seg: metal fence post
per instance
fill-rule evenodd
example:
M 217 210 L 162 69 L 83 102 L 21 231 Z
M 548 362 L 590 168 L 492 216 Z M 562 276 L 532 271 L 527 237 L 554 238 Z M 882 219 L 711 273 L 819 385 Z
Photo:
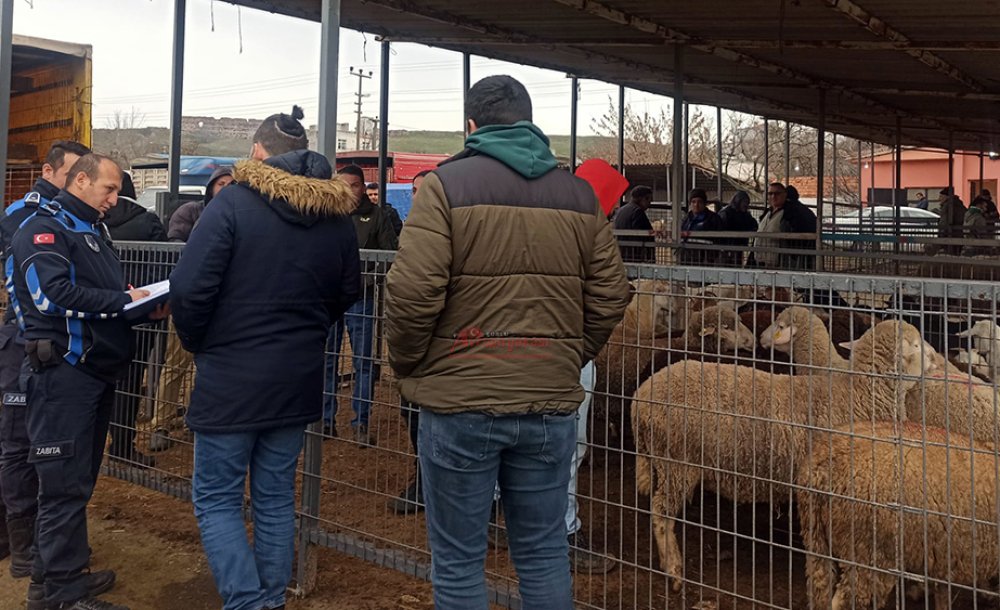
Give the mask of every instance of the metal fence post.
M 295 595 L 301 597 L 311 592 L 316 585 L 317 561 L 310 537 L 318 528 L 318 520 L 320 509 L 322 458 L 322 422 L 315 422 L 309 426 L 304 441 L 302 468 L 301 512 L 299 521 Z M 319 126 L 321 151 L 330 157 L 331 162 L 335 161 L 337 143 L 336 134 L 337 79 L 339 62 L 339 33 L 341 10 L 341 0 L 323 0 L 321 17 L 320 120 Z

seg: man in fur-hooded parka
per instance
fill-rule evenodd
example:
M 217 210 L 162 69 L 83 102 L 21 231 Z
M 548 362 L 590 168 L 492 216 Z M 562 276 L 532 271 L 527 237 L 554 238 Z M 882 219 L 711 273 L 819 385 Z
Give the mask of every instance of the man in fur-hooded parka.
M 300 108 L 295 106 L 291 115 L 277 113 L 264 120 L 254 136 L 251 159 L 235 165 L 234 183 L 219 192 L 201 216 L 171 277 L 171 302 L 176 330 L 185 348 L 194 353 L 198 373 L 186 420 L 195 437 L 192 495 L 205 552 L 225 608 L 284 608 L 294 549 L 295 466 L 302 447 L 306 425 L 321 418 L 325 343 L 328 329 L 360 295 L 360 265 L 357 240 L 350 215 L 356 201 L 345 184 L 332 180 L 332 167 L 325 157 L 309 150 Z M 248 547 L 242 515 L 245 476 L 248 471 L 254 513 L 268 522 L 256 521 L 253 547 Z
M 235 183 L 220 192 L 206 208 L 171 277 L 171 302 L 175 324 L 184 347 L 195 354 L 198 375 L 187 418 L 189 427 L 196 432 L 236 432 L 313 422 L 321 418 L 324 348 L 328 329 L 360 295 L 359 249 L 350 216 L 355 204 L 350 190 L 340 182 L 331 179 L 333 169 L 325 157 L 304 148 L 241 162 L 234 169 Z

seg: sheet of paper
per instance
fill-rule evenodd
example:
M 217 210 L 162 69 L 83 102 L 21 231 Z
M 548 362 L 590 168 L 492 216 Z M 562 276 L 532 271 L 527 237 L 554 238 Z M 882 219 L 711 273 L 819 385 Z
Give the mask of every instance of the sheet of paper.
M 159 282 L 139 287 L 137 288 L 147 290 L 151 293 L 147 296 L 127 304 L 124 308 L 125 311 L 129 311 L 137 307 L 140 307 L 149 302 L 160 298 L 164 295 L 169 293 L 170 289 L 170 284 L 169 279 Z

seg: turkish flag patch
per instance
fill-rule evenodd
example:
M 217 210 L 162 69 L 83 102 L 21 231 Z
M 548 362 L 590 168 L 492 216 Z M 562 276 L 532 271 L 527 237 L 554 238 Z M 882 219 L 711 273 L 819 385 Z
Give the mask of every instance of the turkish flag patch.
M 51 233 L 45 233 L 41 234 L 35 234 L 33 237 L 33 242 L 35 245 L 44 244 L 54 244 L 55 240 L 55 235 Z

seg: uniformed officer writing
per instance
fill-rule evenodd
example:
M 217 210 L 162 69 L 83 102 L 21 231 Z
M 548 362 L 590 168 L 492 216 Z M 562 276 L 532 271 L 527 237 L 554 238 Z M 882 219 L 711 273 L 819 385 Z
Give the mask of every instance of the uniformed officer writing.
M 27 462 L 30 447 L 26 427 L 26 399 L 20 382 L 24 352 L 24 341 L 15 322 L 13 308 L 7 307 L 0 332 L 0 391 L 3 405 L 0 409 L 0 493 L 6 513 L 6 526 L 9 534 L 11 559 L 9 569 L 12 578 L 23 578 L 30 575 L 33 562 L 32 548 L 34 536 L 38 484 L 34 466 Z M 39 205 L 55 198 L 65 184 L 68 172 L 75 162 L 90 151 L 86 146 L 74 141 L 56 141 L 49 149 L 39 177 L 32 189 L 21 199 L 8 206 L 0 221 L 0 245 L 5 262 L 14 233 L 26 219 L 37 211 Z
M 128 610 L 92 598 L 95 592 L 86 572 L 89 555 L 85 510 L 94 488 L 107 436 L 116 380 L 125 371 L 130 359 L 130 326 L 123 316 L 123 306 L 148 294 L 145 290 L 126 290 L 120 261 L 98 219 L 116 204 L 122 176 L 120 168 L 108 157 L 88 153 L 71 167 L 65 189 L 21 225 L 14 237 L 10 252 L 13 284 L 12 305 L 22 327 L 32 371 L 27 384 L 28 430 L 32 448 L 28 459 L 35 465 L 39 480 L 36 565 L 44 576 L 45 608 L 63 610 Z M 168 313 L 162 308 L 149 317 L 160 319 Z

